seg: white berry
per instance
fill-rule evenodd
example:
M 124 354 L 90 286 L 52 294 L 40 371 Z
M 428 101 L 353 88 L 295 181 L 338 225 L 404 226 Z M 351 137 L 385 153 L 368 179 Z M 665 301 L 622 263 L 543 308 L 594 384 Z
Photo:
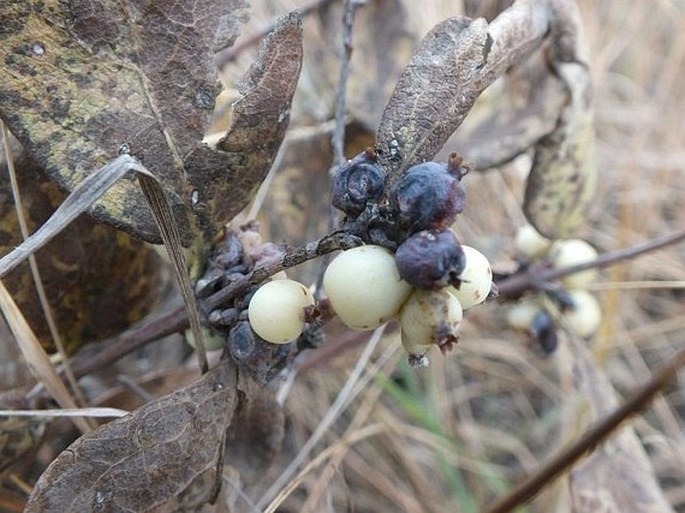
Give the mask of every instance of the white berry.
M 410 285 L 401 279 L 391 252 L 379 246 L 365 245 L 345 251 L 337 256 L 329 265 L 324 275 L 323 286 L 331 303 L 332 308 L 344 324 L 353 329 L 360 330 L 374 329 L 396 316 L 400 308 L 410 295 L 412 289 Z
M 540 257 L 548 251 L 553 242 L 543 236 L 530 224 L 526 224 L 517 231 L 514 242 L 515 248 L 518 254 L 526 260 L 530 261 Z
M 594 334 L 600 326 L 602 317 L 601 308 L 599 303 L 595 296 L 584 290 L 572 290 L 570 295 L 576 308 L 565 311 L 563 316 L 566 324 L 580 337 L 588 337 Z
M 487 298 L 492 286 L 492 270 L 486 257 L 476 249 L 466 245 L 462 245 L 465 255 L 465 266 L 458 278 L 462 281 L 459 288 L 450 286 L 446 289 L 457 298 L 464 310 L 481 303 Z
M 509 326 L 517 330 L 524 331 L 529 331 L 535 317 L 540 310 L 540 306 L 528 299 L 523 299 L 510 308 L 507 314 L 507 322 Z
M 217 333 L 204 328 L 203 337 L 204 346 L 206 351 L 214 351 L 225 348 L 225 339 Z M 190 329 L 186 330 L 184 340 L 194 349 L 196 349 L 195 337 Z
M 301 334 L 305 323 L 305 317 L 304 308 L 314 304 L 314 299 L 308 288 L 299 282 L 288 279 L 281 279 L 266 283 L 256 291 L 251 299 L 248 310 L 248 315 L 251 326 L 257 335 L 266 341 L 277 344 L 287 343 Z
M 591 245 L 584 241 L 579 239 L 570 239 L 566 240 L 557 241 L 552 247 L 550 251 L 550 257 L 554 268 L 561 269 L 575 265 L 592 261 L 597 258 L 597 252 Z M 571 289 L 582 288 L 588 285 L 594 281 L 597 275 L 597 271 L 594 267 L 580 272 L 568 275 L 562 278 L 562 282 L 566 288 Z
M 446 347 L 457 340 L 458 329 L 463 316 L 462 308 L 457 298 L 442 288 L 435 291 L 416 289 L 402 308 L 400 315 L 401 335 L 402 344 L 407 352 L 413 356 L 422 356 L 435 344 Z

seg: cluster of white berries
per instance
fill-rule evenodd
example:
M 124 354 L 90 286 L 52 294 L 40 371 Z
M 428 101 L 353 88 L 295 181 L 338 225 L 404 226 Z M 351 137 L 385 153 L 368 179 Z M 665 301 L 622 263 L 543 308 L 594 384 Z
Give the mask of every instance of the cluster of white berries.
M 403 344 L 413 364 L 427 365 L 426 353 L 435 345 L 445 349 L 457 340 L 457 333 L 464 310 L 485 301 L 492 285 L 492 272 L 486 258 L 474 248 L 463 246 L 466 257 L 466 264 L 460 276 L 462 282 L 459 288 L 451 286 L 436 290 L 415 289 L 400 277 L 393 253 L 381 246 L 365 245 L 341 252 L 327 267 L 323 280 L 323 286 L 334 312 L 347 327 L 356 330 L 372 330 L 393 319 L 397 319 L 401 327 Z M 257 290 L 250 301 L 248 313 L 250 323 L 256 334 L 266 341 L 277 344 L 290 342 L 301 334 L 305 324 L 305 308 L 315 304 L 310 290 L 302 284 L 289 279 L 269 281 Z
M 393 253 L 379 246 L 367 245 L 346 251 L 337 256 L 328 267 L 324 276 L 323 285 L 334 310 L 342 322 L 352 329 L 359 330 L 373 329 L 394 318 L 400 322 L 402 343 L 414 365 L 426 365 L 428 361 L 425 355 L 435 345 L 447 350 L 456 340 L 464 310 L 482 302 L 488 297 L 492 284 L 492 272 L 486 258 L 474 248 L 463 246 L 466 257 L 465 267 L 460 276 L 462 282 L 459 288 L 451 286 L 434 290 L 416 289 L 400 278 Z
M 539 234 L 532 226 L 527 225 L 519 229 L 514 242 L 516 250 L 522 260 L 529 262 L 546 260 L 554 269 L 561 269 L 595 260 L 598 252 L 588 243 L 579 239 L 558 240 L 553 242 Z M 561 309 L 561 315 L 558 321 L 581 337 L 589 337 L 595 333 L 601 322 L 601 309 L 598 301 L 586 288 L 596 279 L 597 270 L 593 268 L 564 276 L 560 282 L 568 293 L 569 306 Z M 542 315 L 552 316 L 548 310 L 549 302 L 542 293 L 525 297 L 512 307 L 507 318 L 509 325 L 518 330 L 526 331 L 536 334 L 536 320 Z

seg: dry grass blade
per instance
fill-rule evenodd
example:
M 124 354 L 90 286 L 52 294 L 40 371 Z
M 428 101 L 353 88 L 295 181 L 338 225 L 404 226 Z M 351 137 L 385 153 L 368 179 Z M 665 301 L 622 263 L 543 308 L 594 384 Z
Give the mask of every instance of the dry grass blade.
M 49 358 L 4 285 L 0 281 L 0 308 L 20 348 L 26 362 L 37 380 L 43 383 L 48 391 L 61 407 L 73 409 L 78 407 L 53 366 Z M 77 417 L 73 421 L 83 433 L 91 431 L 89 424 L 83 417 Z
M 278 495 L 264 511 L 264 513 L 275 513 L 277 509 L 297 487 L 301 485 L 306 477 L 329 459 L 334 457 L 339 452 L 345 452 L 356 443 L 371 437 L 385 432 L 386 428 L 382 423 L 375 423 L 351 433 L 347 436 L 333 445 L 328 447 L 302 469 L 300 473 L 294 478 L 288 484 Z
M 71 417 L 87 417 L 110 418 L 123 417 L 130 412 L 116 408 L 102 407 L 93 407 L 91 408 L 82 408 L 72 409 L 64 408 L 57 410 L 0 410 L 0 416 L 15 417 L 35 417 L 42 418 Z
M 129 155 L 122 154 L 83 180 L 64 201 L 48 220 L 29 238 L 7 255 L 0 259 L 0 278 L 15 267 L 44 245 L 79 215 L 85 211 L 99 199 L 111 187 L 131 170 L 145 170 L 138 161 Z
M 58 330 L 56 322 L 44 288 L 39 268 L 34 255 L 29 255 L 29 263 L 31 271 L 43 314 L 50 331 L 51 337 L 64 364 L 65 374 L 77 400 L 80 405 L 85 405 L 86 403 L 80 388 L 70 366 L 65 348 Z M 12 191 L 23 241 L 28 238 L 29 234 L 20 192 L 9 142 L 9 136 L 4 122 L 0 119 L 0 126 Z M 88 419 L 91 429 L 96 426 Z
M 188 310 L 192 333 L 196 346 L 196 352 L 201 371 L 205 374 L 209 368 L 204 339 L 197 308 L 182 246 L 180 233 L 170 205 L 160 184 L 153 175 L 146 171 L 138 173 L 138 180 L 156 220 L 165 246 L 168 252 L 183 295 L 184 302 Z
M 314 432 L 300 450 L 297 455 L 279 477 L 264 494 L 257 506 L 262 508 L 278 494 L 305 460 L 327 431 L 335 420 L 349 403 L 356 385 L 373 352 L 381 339 L 385 328 L 385 324 L 374 331 L 357 363 L 351 373 L 346 383 Z

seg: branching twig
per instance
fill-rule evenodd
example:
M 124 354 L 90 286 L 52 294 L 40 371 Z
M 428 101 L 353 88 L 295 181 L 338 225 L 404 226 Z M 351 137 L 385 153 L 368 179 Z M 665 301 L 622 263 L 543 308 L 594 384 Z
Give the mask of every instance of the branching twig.
M 360 238 L 345 232 L 336 232 L 288 252 L 281 258 L 258 267 L 241 279 L 234 282 L 207 298 L 204 304 L 209 312 L 222 304 L 234 298 L 249 287 L 260 283 L 270 276 L 280 271 L 337 250 L 349 249 L 363 244 Z
M 561 269 L 541 268 L 532 266 L 524 272 L 516 274 L 497 283 L 499 298 L 515 297 L 528 290 L 544 288 L 549 282 L 570 274 L 588 269 L 605 267 L 624 260 L 628 260 L 657 249 L 685 240 L 685 229 L 662 237 L 661 237 L 630 247 L 602 254 L 595 260 Z
M 180 307 L 170 312 L 145 323 L 140 327 L 98 343 L 104 349 L 96 354 L 87 356 L 76 356 L 73 360 L 73 371 L 77 378 L 109 365 L 123 356 L 161 337 L 187 329 L 189 325 L 185 309 Z M 321 238 L 289 251 L 279 260 L 258 268 L 243 278 L 220 290 L 206 300 L 205 306 L 211 310 L 234 298 L 251 286 L 258 284 L 270 276 L 280 271 L 337 250 L 348 249 L 362 244 L 361 240 L 354 235 L 338 232 Z M 516 275 L 499 282 L 500 297 L 511 297 L 529 290 L 542 287 L 544 282 L 575 272 L 595 267 L 604 267 L 675 243 L 685 239 L 685 230 L 630 247 L 603 254 L 594 261 L 560 270 L 547 269 L 534 273 L 528 272 Z
M 349 79 L 350 69 L 350 62 L 352 51 L 352 32 L 355 13 L 360 4 L 359 0 L 346 0 L 343 22 L 342 44 L 343 44 L 341 59 L 341 63 L 336 96 L 335 115 L 335 128 L 332 135 L 333 163 L 331 170 L 331 176 L 337 167 L 345 162 L 344 148 L 345 128 L 345 117 L 347 85 Z
M 675 378 L 679 370 L 685 366 L 685 350 L 683 350 L 656 372 L 648 383 L 632 394 L 631 398 L 611 414 L 588 431 L 572 445 L 562 451 L 533 475 L 527 478 L 506 496 L 486 508 L 486 513 L 503 513 L 512 511 L 533 497 L 545 486 L 550 484 L 584 455 L 603 442 L 628 418 L 645 408 L 649 402 Z
M 268 34 L 274 30 L 277 25 L 277 19 L 274 19 L 260 30 L 251 34 L 231 47 L 217 54 L 215 60 L 218 68 L 222 68 L 237 58 L 237 56 L 248 48 L 258 45 Z M 323 8 L 336 0 L 316 0 L 311 3 L 296 10 L 302 18 L 311 14 L 315 11 Z

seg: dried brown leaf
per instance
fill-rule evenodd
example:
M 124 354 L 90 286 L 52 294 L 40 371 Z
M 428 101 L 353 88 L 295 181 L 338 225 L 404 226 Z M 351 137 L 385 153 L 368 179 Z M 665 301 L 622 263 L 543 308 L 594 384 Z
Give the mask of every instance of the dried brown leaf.
M 46 287 L 46 294 L 52 306 L 59 330 L 66 343 L 68 352 L 73 353 L 81 344 L 120 332 L 149 312 L 155 305 L 164 285 L 164 267 L 159 256 L 152 247 L 108 226 L 96 222 L 88 216 L 79 216 L 43 248 L 35 253 Z M 32 233 L 45 223 L 53 212 L 64 200 L 65 195 L 40 169 L 35 162 L 23 153 L 14 161 L 29 229 Z M 4 276 L 3 281 L 44 347 L 51 353 L 54 349 L 28 266 L 26 262 Z M 0 169 L 0 254 L 5 255 L 19 245 L 21 240 L 16 211 L 12 202 L 7 169 Z
M 89 172 L 115 157 L 121 144 L 125 144 L 164 184 L 188 241 L 189 221 L 186 211 L 191 198 L 184 181 L 183 159 L 202 139 L 220 88 L 213 60 L 216 34 L 225 28 L 220 23 L 233 27 L 231 38 L 237 36 L 235 20 L 243 15 L 243 0 L 179 2 L 116 2 L 109 0 L 97 2 L 27 2 L 13 0 L 0 4 L 0 56 L 7 71 L 0 76 L 0 110 L 9 128 L 44 169 L 65 188 L 72 189 Z M 158 240 L 156 226 L 135 183 L 121 182 L 92 211 L 98 217 L 147 240 Z
M 594 138 L 589 67 L 585 56 L 578 12 L 574 4 L 560 5 L 556 4 L 554 27 L 557 33 L 551 53 L 551 65 L 567 89 L 568 101 L 561 112 L 554 130 L 540 140 L 536 146 L 533 165 L 527 182 L 523 209 L 528 220 L 541 233 L 551 239 L 569 237 L 586 219 L 588 207 L 594 196 L 597 185 L 597 174 L 594 158 Z
M 222 454 L 225 431 L 231 421 L 237 405 L 235 370 L 228 361 L 224 361 L 193 384 L 149 403 L 127 416 L 114 421 L 79 439 L 55 459 L 38 481 L 29 499 L 26 512 L 103 511 L 141 512 L 151 510 L 186 489 L 195 478 L 217 467 Z
M 164 185 L 186 244 L 195 236 L 207 243 L 227 220 L 243 208 L 271 165 L 288 122 L 290 101 L 296 85 L 301 61 L 301 35 L 298 16 L 287 16 L 267 39 L 258 61 L 250 71 L 244 98 L 237 103 L 233 125 L 219 151 L 201 144 L 220 87 L 213 59 L 214 50 L 234 41 L 239 20 L 244 16 L 244 0 L 219 1 L 120 3 L 110 2 L 4 2 L 0 11 L 0 55 L 9 70 L 0 77 L 0 111 L 12 131 L 33 156 L 60 184 L 71 190 L 88 172 L 114 157 L 124 143 Z M 159 242 L 158 230 L 135 183 L 123 182 L 114 187 L 92 210 L 97 217 L 147 240 Z
M 401 77 L 385 110 L 377 134 L 377 145 L 380 160 L 391 173 L 398 173 L 410 166 L 434 156 L 464 117 L 466 112 L 461 115 L 453 111 L 459 101 L 469 109 L 481 91 L 469 85 L 477 73 L 485 64 L 488 52 L 489 40 L 487 25 L 483 19 L 474 20 L 464 17 L 447 19 L 434 27 L 425 38 Z
M 540 46 L 550 27 L 550 13 L 542 3 L 522 0 L 501 14 L 489 25 L 482 19 L 473 20 L 466 17 L 457 17 L 446 20 L 434 27 L 424 39 L 401 77 L 385 110 L 377 134 L 377 146 L 381 163 L 390 175 L 390 183 L 396 181 L 404 170 L 413 164 L 432 159 L 462 122 L 481 92 L 512 65 L 521 61 L 534 49 Z
M 280 19 L 275 29 L 263 42 L 256 60 L 247 73 L 240 86 L 243 98 L 234 104 L 233 121 L 225 137 L 218 142 L 216 151 L 204 145 L 198 145 L 188 156 L 185 161 L 193 197 L 193 208 L 200 218 L 202 224 L 209 225 L 208 233 L 216 233 L 217 228 L 243 209 L 247 202 L 254 194 L 271 167 L 286 131 L 289 122 L 291 102 L 297 83 L 302 63 L 302 24 L 298 14 L 292 13 Z
M 535 59 L 531 58 L 522 66 L 517 66 L 511 69 L 504 78 L 502 87 L 480 99 L 461 127 L 450 139 L 441 153 L 448 153 L 456 148 L 473 162 L 477 171 L 483 171 L 505 164 L 534 147 L 540 139 L 553 131 L 557 124 L 560 112 L 567 101 L 567 90 L 562 81 L 550 72 L 546 61 L 541 52 L 536 52 Z

